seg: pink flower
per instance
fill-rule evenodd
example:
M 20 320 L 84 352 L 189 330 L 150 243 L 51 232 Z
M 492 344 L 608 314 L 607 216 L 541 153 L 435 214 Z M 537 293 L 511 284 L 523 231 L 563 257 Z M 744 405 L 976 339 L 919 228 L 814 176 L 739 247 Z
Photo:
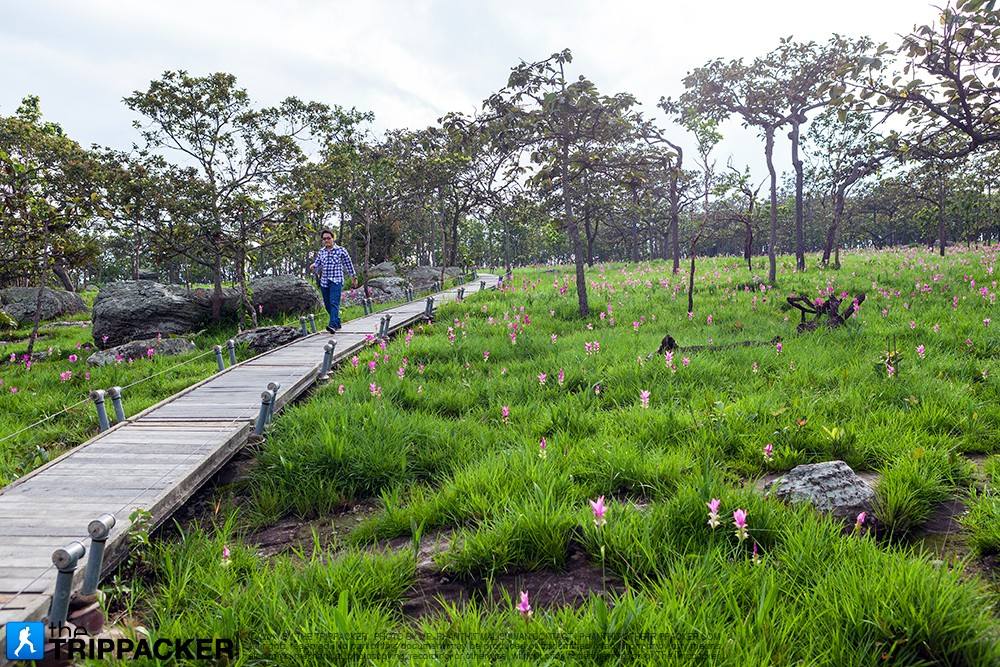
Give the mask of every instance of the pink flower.
M 590 503 L 594 517 L 595 526 L 599 527 L 603 526 L 606 522 L 605 516 L 607 509 L 604 502 L 605 498 L 602 494 L 596 501 L 590 501 Z
M 10 389 L 10 393 L 13 394 L 17 394 L 19 390 L 18 391 L 18 387 L 14 386 L 11 386 Z
M 147 358 L 153 358 L 156 353 L 156 350 L 152 347 L 151 347 L 146 350 L 146 354 Z
M 712 325 L 713 323 L 713 318 L 712 314 L 709 314 L 706 319 L 707 326 L 708 325 Z
M 539 382 L 541 385 L 545 385 L 547 380 L 547 374 L 543 372 L 538 374 L 538 378 Z
M 691 320 L 693 319 L 694 313 L 689 311 L 688 314 L 688 319 Z
M 539 447 L 539 456 L 544 460 L 547 456 L 547 442 L 544 436 L 540 438 Z
M 709 509 L 709 514 L 708 525 L 713 529 L 717 528 L 720 524 L 718 511 L 720 507 L 721 502 L 718 498 L 714 498 L 706 504 Z
M 360 360 L 358 356 L 354 355 L 350 360 L 352 367 L 357 368 L 359 364 Z
M 940 331 L 940 325 L 936 323 L 936 324 L 933 325 L 932 329 L 934 333 L 939 333 Z
M 88 381 L 91 379 L 91 374 L 88 370 L 84 375 L 85 380 Z
M 564 385 L 565 375 L 564 371 L 561 367 L 557 374 L 557 381 L 560 386 Z
M 854 527 L 855 531 L 860 531 L 865 523 L 867 516 L 867 514 L 864 510 L 857 515 L 856 522 Z
M 532 609 L 529 600 L 529 596 L 527 592 L 521 590 L 520 595 L 520 601 L 516 608 L 526 621 L 532 614 Z
M 554 332 L 550 337 L 550 342 L 553 344 L 555 344 L 557 340 L 557 336 Z
M 916 328 L 916 322 L 911 320 L 909 324 L 910 327 L 912 331 L 913 330 Z
M 892 365 L 887 363 L 886 365 L 886 369 L 888 377 L 893 377 L 895 374 L 895 370 L 896 370 Z
M 984 327 L 989 327 L 991 322 L 991 319 L 989 318 L 985 318 L 984 320 L 983 318 L 983 323 Z
M 501 370 L 501 375 L 504 376 L 507 374 L 507 369 L 506 367 L 502 367 Z
M 343 395 L 345 391 L 345 385 L 341 383 L 338 387 L 338 393 L 339 395 Z
M 691 360 L 687 357 L 683 357 L 682 360 L 682 365 L 685 367 L 689 366 Z
M 781 353 L 783 349 L 783 346 L 781 342 L 777 342 L 775 348 L 777 353 Z
M 72 372 L 68 370 L 63 372 L 59 375 L 61 382 L 65 382 L 69 381 L 72 377 Z
M 509 406 L 505 405 L 501 407 L 501 414 L 502 418 L 505 423 L 509 422 L 509 418 L 510 412 Z
M 102 338 L 102 344 L 106 344 L 108 342 L 109 338 L 109 336 L 107 335 L 103 335 Z
M 405 368 L 401 366 L 402 367 L 399 367 L 397 371 L 397 375 L 400 379 L 404 378 L 405 374 Z
M 370 373 L 375 373 L 377 365 L 377 361 L 376 360 L 372 360 L 368 362 L 367 366 Z
M 641 390 L 640 395 L 640 401 L 642 408 L 647 409 L 649 406 L 650 395 L 650 391 L 646 390 Z
M 227 567 L 230 563 L 230 558 L 231 554 L 228 546 L 224 545 L 222 553 L 222 565 Z
M 78 361 L 78 356 L 74 354 L 72 354 L 68 356 L 68 360 L 70 363 L 74 363 Z
M 741 542 L 748 537 L 746 516 L 747 518 L 747 512 L 742 509 L 738 509 L 733 512 L 733 522 L 737 532 L 735 533 Z
M 759 369 L 758 364 L 756 361 L 752 363 L 752 365 L 751 369 L 753 373 L 758 373 Z
M 922 343 L 921 345 L 918 345 L 916 349 L 916 353 L 921 360 L 925 357 L 925 347 Z
M 381 392 L 381 387 L 375 383 L 371 383 L 369 386 L 370 394 L 374 397 L 381 397 L 382 393 Z
M 484 350 L 483 353 L 483 357 L 484 361 L 488 361 L 489 357 L 490 357 L 490 353 L 488 350 Z
M 763 449 L 763 453 L 765 460 L 770 461 L 773 459 L 773 443 L 767 443 Z

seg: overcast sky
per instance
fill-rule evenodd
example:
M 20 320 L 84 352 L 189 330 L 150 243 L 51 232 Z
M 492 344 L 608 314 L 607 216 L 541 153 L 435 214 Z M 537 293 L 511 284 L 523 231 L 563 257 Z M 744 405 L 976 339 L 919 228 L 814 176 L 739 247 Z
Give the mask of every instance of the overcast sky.
M 824 40 L 832 33 L 869 36 L 892 44 L 916 23 L 930 22 L 937 13 L 925 0 L 783 0 L 537 1 L 422 0 L 418 1 L 333 0 L 229 1 L 0 0 L 0 114 L 10 114 L 25 94 L 39 94 L 44 114 L 81 142 L 128 148 L 137 137 L 121 99 L 168 69 L 186 69 L 193 74 L 231 71 L 259 104 L 271 104 L 288 95 L 375 112 L 375 129 L 426 126 L 451 109 L 472 113 L 479 102 L 504 84 L 510 67 L 521 60 L 536 60 L 567 47 L 575 54 L 571 73 L 588 75 L 603 93 L 632 92 L 648 114 L 659 115 L 655 105 L 661 95 L 678 96 L 685 73 L 715 57 L 754 57 L 773 49 L 782 35 L 802 40 Z M 734 121 L 724 126 L 725 139 L 718 152 L 721 163 L 731 154 L 735 162 L 765 174 L 759 140 Z M 781 167 L 788 166 L 787 145 L 780 145 Z

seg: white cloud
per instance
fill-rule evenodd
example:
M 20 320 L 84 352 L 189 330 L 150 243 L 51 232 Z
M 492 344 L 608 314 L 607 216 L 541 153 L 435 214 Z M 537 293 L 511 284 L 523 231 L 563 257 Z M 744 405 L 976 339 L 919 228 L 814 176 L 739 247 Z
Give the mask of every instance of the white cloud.
M 597 0 L 575 2 L 422 0 L 346 2 L 342 1 L 242 2 L 214 0 L 158 2 L 83 0 L 73 3 L 41 0 L 9 3 L 0 30 L 0 60 L 13 65 L 0 70 L 0 113 L 9 113 L 26 93 L 40 94 L 45 113 L 83 142 L 125 147 L 135 138 L 129 113 L 120 100 L 167 69 L 185 68 L 193 73 L 230 70 L 260 103 L 272 103 L 289 94 L 376 112 L 378 128 L 427 125 L 449 110 L 472 111 L 475 105 L 505 83 L 509 67 L 521 60 L 539 59 L 568 46 L 574 53 L 573 72 L 587 75 L 605 92 L 632 91 L 649 114 L 658 115 L 655 105 L 661 95 L 680 95 L 684 73 L 713 57 L 753 57 L 773 48 L 781 36 L 821 40 L 836 32 L 894 41 L 894 35 L 933 17 L 935 11 L 921 0 L 842 0 L 836 3 L 805 3 L 788 0 L 757 2 L 608 2 Z M 755 135 L 728 122 L 719 160 L 732 153 L 737 161 L 763 170 L 760 145 Z

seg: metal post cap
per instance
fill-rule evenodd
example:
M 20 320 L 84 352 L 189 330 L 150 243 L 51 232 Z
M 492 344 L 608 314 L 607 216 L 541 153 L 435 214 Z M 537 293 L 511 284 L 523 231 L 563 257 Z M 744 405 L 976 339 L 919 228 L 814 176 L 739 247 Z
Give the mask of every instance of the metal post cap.
M 103 402 L 105 395 L 105 391 L 100 389 L 96 389 L 91 391 L 90 396 L 93 401 L 99 403 Z
M 115 526 L 116 520 L 114 515 L 107 513 L 91 521 L 88 525 L 88 533 L 93 540 L 100 540 L 107 539 L 111 529 Z
M 52 555 L 52 563 L 60 570 L 72 569 L 76 567 L 77 561 L 85 555 L 86 549 L 83 544 L 78 541 L 75 541 L 64 547 L 55 550 Z
M 263 391 L 261 395 L 261 399 L 263 403 L 270 403 L 271 397 L 271 392 L 267 391 Z
M 112 399 L 120 398 L 123 389 L 119 386 L 115 386 L 108 389 L 108 393 Z
M 280 388 L 280 384 L 277 383 L 272 381 L 268 383 L 267 388 L 268 390 L 272 391 L 276 391 Z

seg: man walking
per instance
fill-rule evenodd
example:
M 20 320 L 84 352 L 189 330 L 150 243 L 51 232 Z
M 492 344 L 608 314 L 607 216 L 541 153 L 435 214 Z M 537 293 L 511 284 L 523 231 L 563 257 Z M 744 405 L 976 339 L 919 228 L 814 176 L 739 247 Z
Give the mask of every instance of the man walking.
M 335 243 L 333 232 L 325 228 L 321 233 L 321 238 L 323 246 L 317 253 L 311 268 L 318 279 L 325 307 L 329 314 L 328 332 L 333 333 L 341 328 L 339 313 L 340 301 L 346 273 L 353 277 L 355 286 L 357 283 L 356 272 L 347 250 Z

